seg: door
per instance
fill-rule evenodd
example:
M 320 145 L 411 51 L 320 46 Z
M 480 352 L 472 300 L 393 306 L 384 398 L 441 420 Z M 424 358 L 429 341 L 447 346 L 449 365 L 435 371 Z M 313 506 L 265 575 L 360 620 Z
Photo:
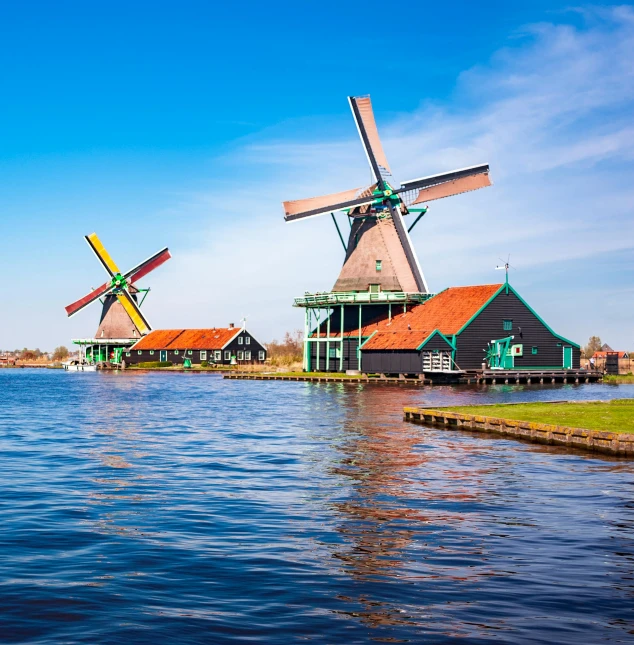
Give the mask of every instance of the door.
M 563 347 L 563 369 L 572 369 L 572 347 Z
M 167 362 L 167 350 L 160 350 L 160 361 L 163 362 Z

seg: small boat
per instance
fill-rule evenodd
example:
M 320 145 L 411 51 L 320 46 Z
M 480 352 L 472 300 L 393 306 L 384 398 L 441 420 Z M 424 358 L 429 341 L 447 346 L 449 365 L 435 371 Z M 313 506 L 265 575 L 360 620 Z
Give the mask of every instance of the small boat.
M 92 372 L 97 371 L 97 365 L 79 361 L 77 360 L 72 360 L 61 363 L 65 371 L 88 371 Z

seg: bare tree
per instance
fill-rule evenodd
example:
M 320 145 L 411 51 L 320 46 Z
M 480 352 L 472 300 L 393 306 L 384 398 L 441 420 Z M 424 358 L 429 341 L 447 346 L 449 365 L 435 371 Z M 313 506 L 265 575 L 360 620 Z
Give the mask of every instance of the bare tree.
M 601 340 L 599 336 L 590 336 L 588 343 L 583 349 L 584 358 L 590 358 L 596 351 L 600 351 L 602 346 Z

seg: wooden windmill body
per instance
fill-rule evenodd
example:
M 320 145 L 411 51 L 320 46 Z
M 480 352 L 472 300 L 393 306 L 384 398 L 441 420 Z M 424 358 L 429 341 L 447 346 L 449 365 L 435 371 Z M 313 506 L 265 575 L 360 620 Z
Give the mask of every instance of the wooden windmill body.
M 295 305 L 306 310 L 304 368 L 310 369 L 316 355 L 317 369 L 340 371 L 347 369 L 359 369 L 359 348 L 373 321 L 391 317 L 394 304 L 406 308 L 408 304 L 424 302 L 431 295 L 410 238 L 409 233 L 427 210 L 427 202 L 491 185 L 488 163 L 399 183 L 394 180 L 380 140 L 369 97 L 349 97 L 350 106 L 374 179 L 371 185 L 323 196 L 284 202 L 285 220 L 289 222 L 330 213 L 345 249 L 345 259 L 339 275 L 331 291 L 327 293 L 309 294 L 295 300 Z M 333 213 L 344 211 L 350 220 L 350 233 L 346 244 Z M 405 225 L 404 216 L 418 212 L 419 216 L 409 228 Z M 353 329 L 356 336 L 353 349 L 350 339 Z

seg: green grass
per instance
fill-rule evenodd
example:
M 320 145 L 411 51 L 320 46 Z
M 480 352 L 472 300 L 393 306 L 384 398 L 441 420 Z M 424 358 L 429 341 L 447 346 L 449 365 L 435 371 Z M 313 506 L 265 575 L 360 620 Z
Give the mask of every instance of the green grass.
M 362 378 L 362 375 L 348 375 L 344 373 L 324 372 L 269 372 L 265 373 L 262 373 L 262 375 L 294 377 L 331 377 L 351 379 L 358 379 Z
M 625 375 L 605 375 L 603 379 L 603 383 L 616 384 L 634 384 L 634 375 L 630 374 Z
M 462 413 L 565 426 L 601 431 L 625 433 L 634 433 L 634 399 L 622 399 L 609 402 L 572 403 L 553 404 L 535 403 L 511 405 L 471 406 L 450 407 L 451 411 Z

